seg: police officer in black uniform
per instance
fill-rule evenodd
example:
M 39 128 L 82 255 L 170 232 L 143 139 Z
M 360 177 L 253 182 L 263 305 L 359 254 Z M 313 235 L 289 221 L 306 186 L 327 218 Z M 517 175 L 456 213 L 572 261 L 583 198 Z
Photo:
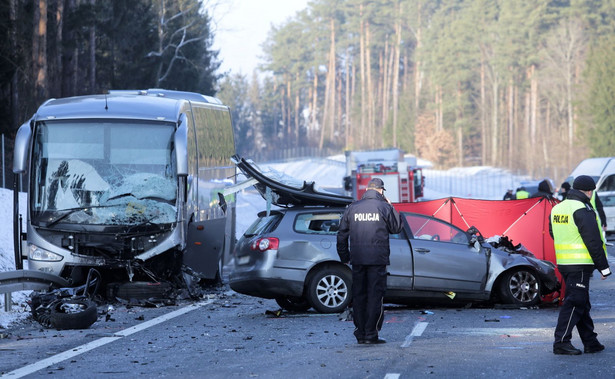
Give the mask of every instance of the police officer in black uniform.
M 558 267 L 565 283 L 565 297 L 559 315 L 554 335 L 553 354 L 576 355 L 582 354 L 581 350 L 576 348 L 571 344 L 572 330 L 576 327 L 583 344 L 585 353 L 598 353 L 606 348 L 597 340 L 597 335 L 594 331 L 594 324 L 590 314 L 591 307 L 589 295 L 589 288 L 590 278 L 594 270 L 599 270 L 603 280 L 611 274 L 606 255 L 605 241 L 600 229 L 600 221 L 591 203 L 592 194 L 596 187 L 591 176 L 581 175 L 574 180 L 573 187 L 569 192 L 565 200 L 554 207 L 551 212 L 550 223 L 550 230 L 554 243 Z
M 352 305 L 355 328 L 354 334 L 359 344 L 379 344 L 387 342 L 377 336 L 383 324 L 383 300 L 386 287 L 387 271 L 386 266 L 390 264 L 389 234 L 401 233 L 402 225 L 400 216 L 383 194 L 385 190 L 383 181 L 377 177 L 369 181 L 367 190 L 360 200 L 356 201 L 349 205 L 341 220 L 337 236 L 337 250 L 342 262 L 351 264 L 353 281 L 352 290 L 353 301 Z

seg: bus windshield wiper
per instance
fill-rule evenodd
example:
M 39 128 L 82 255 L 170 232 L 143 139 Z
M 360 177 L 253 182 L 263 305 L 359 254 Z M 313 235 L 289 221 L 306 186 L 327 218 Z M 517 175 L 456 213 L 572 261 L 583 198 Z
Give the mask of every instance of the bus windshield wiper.
M 87 206 L 71 208 L 60 210 L 65 212 L 47 224 L 46 227 L 50 227 L 54 225 L 72 214 L 78 211 L 82 211 L 86 212 L 90 209 L 98 208 L 102 208 L 115 207 L 115 205 L 99 205 L 95 206 Z
M 172 205 L 175 203 L 175 199 L 168 199 L 160 197 L 152 196 L 136 196 L 135 194 L 128 192 L 129 193 L 124 193 L 112 196 L 107 199 L 106 198 L 106 202 L 124 197 L 132 196 L 138 200 L 153 200 L 159 202 L 167 203 Z

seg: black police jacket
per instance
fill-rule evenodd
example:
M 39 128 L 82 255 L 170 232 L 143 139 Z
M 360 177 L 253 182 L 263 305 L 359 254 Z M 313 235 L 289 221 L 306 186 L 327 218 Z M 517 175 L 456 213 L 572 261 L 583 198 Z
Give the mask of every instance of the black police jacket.
M 398 212 L 386 200 L 383 195 L 374 190 L 367 190 L 361 200 L 356 201 L 349 205 L 341 219 L 337 237 L 337 251 L 343 264 L 349 262 L 355 265 L 388 265 L 390 252 L 389 247 L 389 234 L 396 234 L 401 232 L 402 228 L 401 218 Z

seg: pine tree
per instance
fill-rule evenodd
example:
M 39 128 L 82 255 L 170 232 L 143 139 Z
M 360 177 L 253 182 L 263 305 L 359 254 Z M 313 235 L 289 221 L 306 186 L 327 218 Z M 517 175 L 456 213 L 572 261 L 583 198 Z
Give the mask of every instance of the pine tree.
M 593 48 L 589 57 L 587 69 L 585 73 L 589 88 L 584 104 L 584 113 L 590 121 L 581 132 L 582 136 L 587 142 L 593 156 L 612 156 L 615 151 L 615 104 L 613 100 L 615 96 L 615 36 L 607 35 L 600 40 Z

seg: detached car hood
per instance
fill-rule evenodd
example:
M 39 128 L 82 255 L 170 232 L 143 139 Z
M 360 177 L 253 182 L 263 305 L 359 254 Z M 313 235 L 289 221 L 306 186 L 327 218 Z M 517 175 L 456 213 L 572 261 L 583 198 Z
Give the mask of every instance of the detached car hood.
M 266 201 L 270 201 L 274 205 L 282 207 L 307 206 L 335 206 L 344 207 L 353 202 L 353 198 L 326 192 L 318 191 L 314 190 L 314 182 L 304 182 L 301 187 L 293 186 L 279 182 L 266 175 L 253 163 L 235 154 L 231 160 L 241 171 L 248 179 L 254 179 L 258 182 L 254 186 Z

